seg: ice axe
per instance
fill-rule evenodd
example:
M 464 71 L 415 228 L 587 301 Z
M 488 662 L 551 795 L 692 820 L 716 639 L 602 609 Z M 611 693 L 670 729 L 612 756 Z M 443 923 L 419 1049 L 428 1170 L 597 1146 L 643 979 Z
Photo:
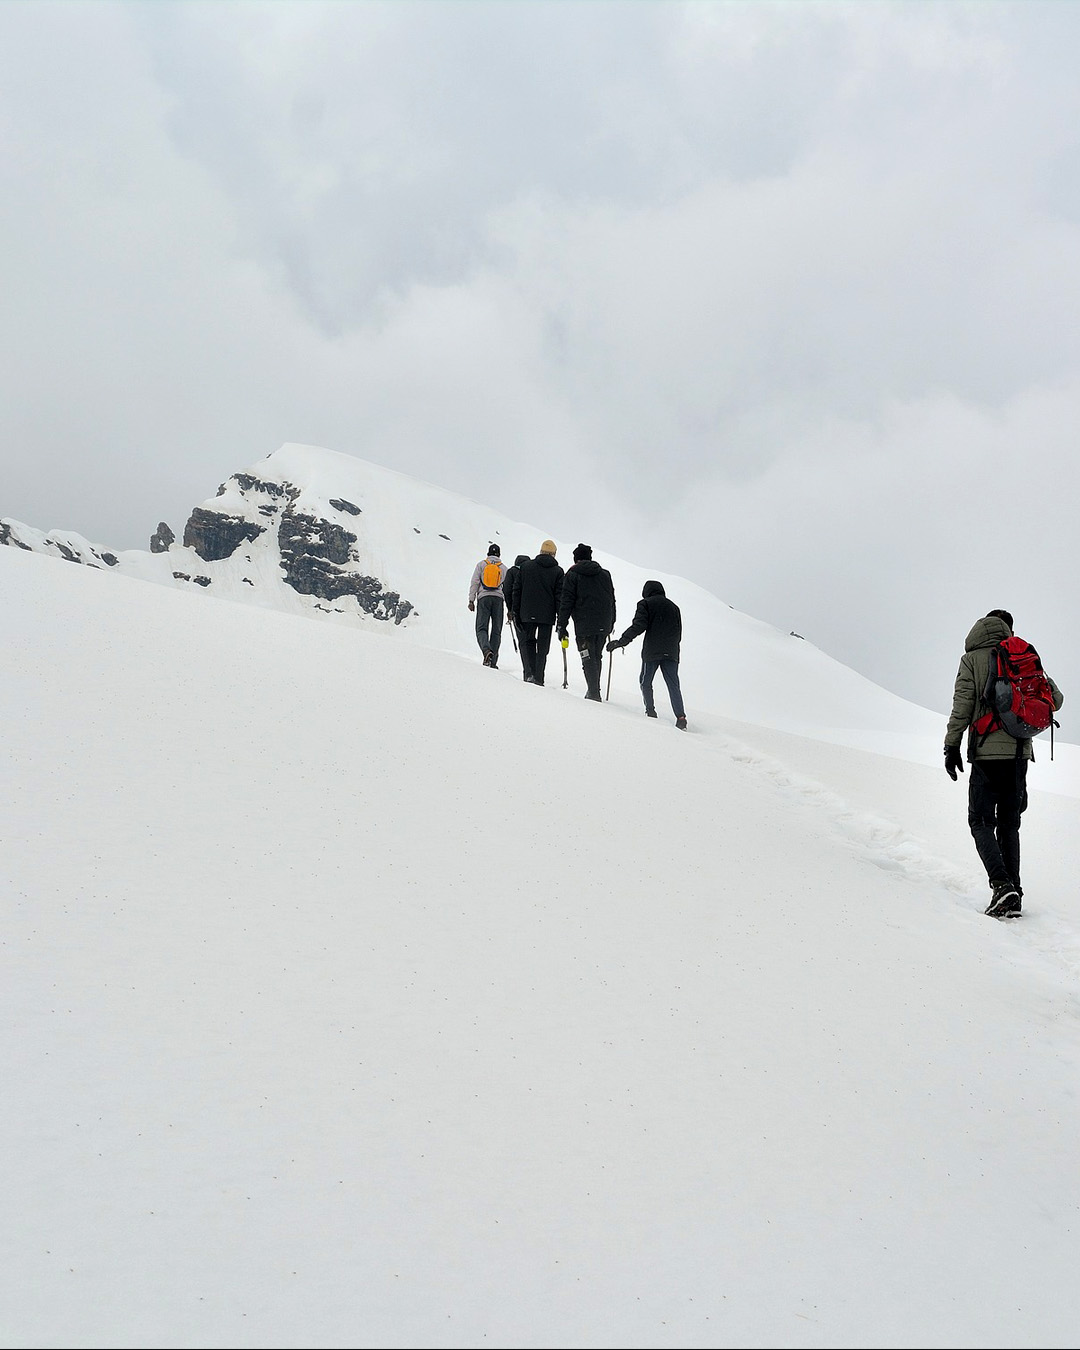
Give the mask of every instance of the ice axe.
M 608 672 L 606 692 L 606 701 L 610 700 L 610 689 L 613 665 L 614 657 L 614 653 L 612 652 L 608 654 Z

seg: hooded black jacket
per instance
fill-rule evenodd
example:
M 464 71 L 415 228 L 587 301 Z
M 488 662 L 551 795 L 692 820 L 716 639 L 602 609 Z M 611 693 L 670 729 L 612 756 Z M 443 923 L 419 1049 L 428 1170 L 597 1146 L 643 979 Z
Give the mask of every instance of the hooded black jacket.
M 642 659 L 648 661 L 658 661 L 665 658 L 679 661 L 682 630 L 681 612 L 678 606 L 667 597 L 663 586 L 659 581 L 651 580 L 646 582 L 632 622 L 622 635 L 620 641 L 624 646 L 643 632 Z
M 553 554 L 540 553 L 535 559 L 526 559 L 515 570 L 511 608 L 518 622 L 524 624 L 554 625 L 558 613 L 565 573 Z
M 517 586 L 521 566 L 530 561 L 527 555 L 521 554 L 516 557 L 513 566 L 508 569 L 504 577 L 503 592 L 507 607 L 507 612 L 516 619 L 518 617 L 514 602 L 514 591 Z
M 577 638 L 605 636 L 614 629 L 616 608 L 613 583 L 610 573 L 594 560 L 588 559 L 574 564 L 565 574 L 558 612 L 558 629 L 565 630 L 572 616 Z

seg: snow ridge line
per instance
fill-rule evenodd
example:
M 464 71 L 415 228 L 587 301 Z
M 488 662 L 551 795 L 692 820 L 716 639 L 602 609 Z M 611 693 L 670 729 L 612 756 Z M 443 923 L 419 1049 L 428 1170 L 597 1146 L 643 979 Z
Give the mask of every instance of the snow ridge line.
M 844 841 L 878 867 L 898 873 L 914 884 L 937 886 L 981 912 L 986 892 L 982 879 L 933 854 L 895 822 L 866 811 L 857 810 L 831 789 L 788 768 L 785 764 L 727 736 L 719 737 L 721 749 L 733 760 L 769 780 L 784 793 L 827 815 Z M 1030 925 L 1027 921 L 1010 935 L 1021 935 L 1024 943 L 1063 968 L 1073 977 L 1080 975 L 1080 931 L 1057 915 L 1043 911 Z
M 856 809 L 831 789 L 816 781 L 791 771 L 786 765 L 740 742 L 725 738 L 724 751 L 735 761 L 753 768 L 786 793 L 821 811 L 829 817 L 839 833 L 851 847 L 865 853 L 872 862 L 885 870 L 899 872 L 915 883 L 938 885 L 958 896 L 973 899 L 981 893 L 970 872 L 963 871 L 947 860 L 935 856 L 895 822 L 869 812 Z

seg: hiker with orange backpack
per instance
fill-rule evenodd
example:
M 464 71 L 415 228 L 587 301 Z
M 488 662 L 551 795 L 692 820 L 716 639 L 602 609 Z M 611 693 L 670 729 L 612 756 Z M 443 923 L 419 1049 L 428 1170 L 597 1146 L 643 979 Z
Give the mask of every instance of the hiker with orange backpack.
M 1062 705 L 1063 694 L 1044 670 L 1033 646 L 1013 634 L 1013 617 L 1008 611 L 997 609 L 976 622 L 968 634 L 955 683 L 952 710 L 947 726 L 944 748 L 945 769 L 953 781 L 964 771 L 960 746 L 966 730 L 969 765 L 968 823 L 993 894 L 984 913 L 1002 919 L 1020 915 L 1023 893 L 1020 877 L 1020 823 L 1028 801 L 1026 783 L 1027 765 L 1033 758 L 1032 737 L 1055 726 L 1053 715 Z
M 499 544 L 490 543 L 486 557 L 477 563 L 469 587 L 468 610 L 475 613 L 475 631 L 478 644 L 483 654 L 483 665 L 493 668 L 497 667 L 504 615 L 504 598 L 503 591 L 504 571 Z

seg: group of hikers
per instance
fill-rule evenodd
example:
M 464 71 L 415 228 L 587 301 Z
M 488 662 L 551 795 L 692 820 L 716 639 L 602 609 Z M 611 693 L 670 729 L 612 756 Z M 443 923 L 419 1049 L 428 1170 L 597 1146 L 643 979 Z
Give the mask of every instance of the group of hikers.
M 1032 737 L 1055 726 L 1054 714 L 1063 704 L 1063 693 L 1044 670 L 1035 648 L 1014 634 L 1012 614 L 996 608 L 977 621 L 968 633 L 955 682 L 944 746 L 945 769 L 953 781 L 965 771 L 961 745 L 966 733 L 969 766 L 968 825 L 992 893 L 984 913 L 1005 920 L 1023 912 L 1020 866 L 1020 824 L 1027 805 L 1027 766 L 1033 759 Z M 497 668 L 505 615 L 515 636 L 524 682 L 543 686 L 553 630 L 557 632 L 565 654 L 572 620 L 589 700 L 601 701 L 602 658 L 644 634 L 639 682 L 647 717 L 657 717 L 652 684 L 659 670 L 665 681 L 678 728 L 687 726 L 679 678 L 682 614 L 658 580 L 646 581 L 631 624 L 614 640 L 616 606 L 612 575 L 594 559 L 589 544 L 575 546 L 572 566 L 565 572 L 557 560 L 557 545 L 547 538 L 534 558 L 518 554 L 511 568 L 504 568 L 499 544 L 492 543 L 472 574 L 468 601 L 485 667 Z
M 569 627 L 572 620 L 589 700 L 601 702 L 601 676 L 604 657 L 644 634 L 639 682 L 647 717 L 657 717 L 653 687 L 658 670 L 665 679 L 677 728 L 685 730 L 687 723 L 679 679 L 679 665 L 682 624 L 680 608 L 667 597 L 661 582 L 646 581 L 633 620 L 618 639 L 612 637 L 617 612 L 612 574 L 593 559 L 591 546 L 580 542 L 573 551 L 573 565 L 565 571 L 557 560 L 557 544 L 547 538 L 534 558 L 521 553 L 510 568 L 504 567 L 499 544 L 490 543 L 486 556 L 475 565 L 469 588 L 468 609 L 475 614 L 476 639 L 486 667 L 497 668 L 505 619 L 511 626 L 525 682 L 543 686 L 553 631 L 557 632 L 564 654 L 569 644 Z

